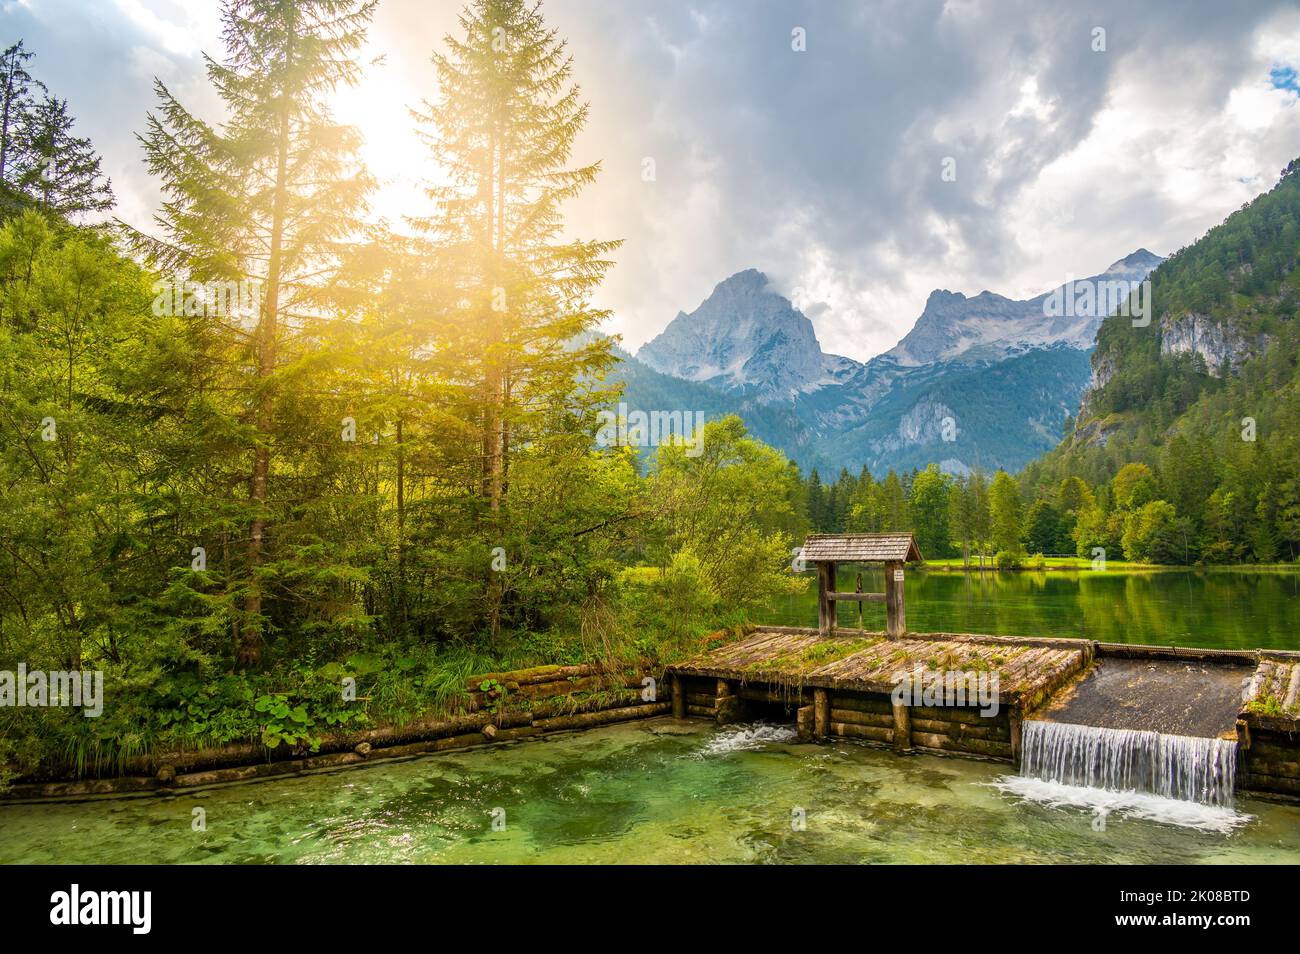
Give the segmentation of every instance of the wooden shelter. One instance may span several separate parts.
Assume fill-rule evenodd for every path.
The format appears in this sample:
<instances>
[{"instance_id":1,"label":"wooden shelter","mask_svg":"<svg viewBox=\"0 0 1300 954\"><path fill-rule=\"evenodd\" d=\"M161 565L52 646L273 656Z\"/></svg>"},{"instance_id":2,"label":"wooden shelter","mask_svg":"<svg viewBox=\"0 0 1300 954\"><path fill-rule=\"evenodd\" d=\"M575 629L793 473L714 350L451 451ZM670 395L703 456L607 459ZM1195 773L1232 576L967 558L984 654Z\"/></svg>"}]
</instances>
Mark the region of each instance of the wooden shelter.
<instances>
[{"instance_id":1,"label":"wooden shelter","mask_svg":"<svg viewBox=\"0 0 1300 954\"><path fill-rule=\"evenodd\" d=\"M822 635L833 635L836 622L836 605L837 601L884 602L886 607L886 632L892 638L901 637L906 631L904 596L904 563L923 560L912 533L888 533L884 534L821 534L808 537L800 551L803 562L816 564L818 573L819 629ZM836 591L836 570L840 563L883 563L885 568L885 593L872 593Z\"/></svg>"}]
</instances>

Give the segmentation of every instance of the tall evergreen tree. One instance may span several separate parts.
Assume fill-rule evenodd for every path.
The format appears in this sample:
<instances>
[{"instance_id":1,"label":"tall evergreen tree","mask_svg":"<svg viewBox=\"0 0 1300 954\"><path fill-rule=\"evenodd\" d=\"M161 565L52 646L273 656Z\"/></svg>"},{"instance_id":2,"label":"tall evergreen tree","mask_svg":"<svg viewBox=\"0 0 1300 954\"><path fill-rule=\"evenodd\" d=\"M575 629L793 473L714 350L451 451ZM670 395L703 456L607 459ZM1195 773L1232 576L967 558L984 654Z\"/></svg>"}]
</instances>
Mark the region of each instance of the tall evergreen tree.
<instances>
[{"instance_id":1,"label":"tall evergreen tree","mask_svg":"<svg viewBox=\"0 0 1300 954\"><path fill-rule=\"evenodd\" d=\"M972 535L977 546L980 557L980 568L983 569L984 559L988 553L991 542L992 526L989 489L987 480L981 470L977 468L970 475L968 487L971 495Z\"/></svg>"},{"instance_id":2,"label":"tall evergreen tree","mask_svg":"<svg viewBox=\"0 0 1300 954\"><path fill-rule=\"evenodd\" d=\"M975 535L975 501L971 478L967 475L954 481L949 498L949 520L950 534L953 540L961 545L963 561L963 565L968 566Z\"/></svg>"},{"instance_id":3,"label":"tall evergreen tree","mask_svg":"<svg viewBox=\"0 0 1300 954\"><path fill-rule=\"evenodd\" d=\"M112 207L114 199L110 183L101 173L101 161L89 139L72 135L73 118L68 111L66 101L47 95L41 103L29 110L21 143L17 179L18 188L52 213L65 217L106 210Z\"/></svg>"},{"instance_id":4,"label":"tall evergreen tree","mask_svg":"<svg viewBox=\"0 0 1300 954\"><path fill-rule=\"evenodd\" d=\"M829 532L829 505L828 493L816 468L812 468L807 485L807 511L809 520L813 530L818 533Z\"/></svg>"},{"instance_id":5,"label":"tall evergreen tree","mask_svg":"<svg viewBox=\"0 0 1300 954\"><path fill-rule=\"evenodd\" d=\"M293 444L316 448L339 426L319 417L328 402L313 402L302 393L297 364L313 354L321 317L321 289L337 262L341 243L357 233L371 179L356 161L358 133L333 121L326 98L336 87L356 81L356 61L376 0L227 0L223 10L224 62L207 58L207 75L226 109L225 121L215 127L189 111L160 81L154 82L159 104L141 138L151 172L160 178L166 199L156 221L165 239L130 233L138 249L169 278L208 282L237 282L258 290L255 314L243 316L203 314L191 329L207 367L218 369L201 392L208 421L202 433L219 436L230 453L208 455L212 468L202 483L221 498L210 503L226 525L241 524L248 529L234 538L223 574L239 664L259 663L271 623L266 617L268 590L304 579L295 555L316 564L320 541L310 533L295 535L288 525L305 517L293 498L303 494L301 462L275 473L272 456ZM246 501L229 496L241 482L248 487Z\"/></svg>"},{"instance_id":6,"label":"tall evergreen tree","mask_svg":"<svg viewBox=\"0 0 1300 954\"><path fill-rule=\"evenodd\" d=\"M881 486L881 501L882 519L881 530L886 532L907 530L910 524L907 507L907 502L903 486L896 472L891 468Z\"/></svg>"},{"instance_id":7,"label":"tall evergreen tree","mask_svg":"<svg viewBox=\"0 0 1300 954\"><path fill-rule=\"evenodd\" d=\"M431 216L413 221L428 235L430 252L460 298L464 318L455 330L460 340L448 342L448 377L465 385L470 424L475 430L481 493L491 513L498 514L507 493L512 453L554 427L555 414L573 406L575 379L603 371L612 361L609 340L587 336L608 313L591 307L588 298L612 263L606 257L620 241L561 241L561 206L595 179L600 165L568 166L573 144L588 117L563 39L545 25L538 5L518 0L474 0L460 17L463 37L446 36L447 52L433 53L440 96L417 113L427 142L449 181L427 189L437 206Z\"/></svg>"},{"instance_id":8,"label":"tall evergreen tree","mask_svg":"<svg viewBox=\"0 0 1300 954\"><path fill-rule=\"evenodd\" d=\"M16 191L12 165L20 138L20 131L24 128L30 111L34 105L31 93L33 86L41 86L26 69L26 64L35 55L24 48L24 41L20 40L0 53L0 187Z\"/></svg>"}]
</instances>

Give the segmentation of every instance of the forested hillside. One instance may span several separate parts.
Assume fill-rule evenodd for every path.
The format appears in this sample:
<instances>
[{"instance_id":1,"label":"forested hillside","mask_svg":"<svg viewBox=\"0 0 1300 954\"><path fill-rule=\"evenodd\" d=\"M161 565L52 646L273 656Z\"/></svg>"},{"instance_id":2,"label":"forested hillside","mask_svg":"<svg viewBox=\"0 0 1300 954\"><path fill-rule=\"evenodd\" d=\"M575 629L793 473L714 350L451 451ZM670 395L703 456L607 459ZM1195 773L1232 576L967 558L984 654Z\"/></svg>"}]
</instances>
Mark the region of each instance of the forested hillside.
<instances>
[{"instance_id":1,"label":"forested hillside","mask_svg":"<svg viewBox=\"0 0 1300 954\"><path fill-rule=\"evenodd\" d=\"M1025 469L1021 480L1029 494L1059 508L1062 482L1075 478L1085 481L1096 500L1078 519L1076 542L1081 556L1099 547L1137 559L1176 563L1291 560L1300 554L1300 392L1296 376L1300 351L1295 318L1300 296L1300 164L1297 160L1284 169L1280 182L1188 247L1171 256L1151 274L1152 320L1145 326L1127 317L1111 316L1102 325L1093 359L1094 385L1072 432L1057 448Z\"/></svg>"}]
</instances>

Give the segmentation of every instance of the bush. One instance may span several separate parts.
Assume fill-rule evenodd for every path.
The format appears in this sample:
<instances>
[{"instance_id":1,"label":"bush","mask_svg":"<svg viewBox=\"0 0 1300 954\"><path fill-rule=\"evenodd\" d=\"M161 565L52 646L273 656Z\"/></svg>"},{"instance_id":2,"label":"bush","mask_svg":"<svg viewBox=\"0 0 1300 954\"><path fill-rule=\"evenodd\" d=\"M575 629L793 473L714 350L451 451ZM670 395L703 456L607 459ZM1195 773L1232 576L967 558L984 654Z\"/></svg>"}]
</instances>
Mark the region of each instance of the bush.
<instances>
[{"instance_id":1,"label":"bush","mask_svg":"<svg viewBox=\"0 0 1300 954\"><path fill-rule=\"evenodd\" d=\"M1011 570L1018 569L1022 566L1024 553L1010 550L1002 550L997 552L994 559L994 564L997 569L1006 569Z\"/></svg>"}]
</instances>

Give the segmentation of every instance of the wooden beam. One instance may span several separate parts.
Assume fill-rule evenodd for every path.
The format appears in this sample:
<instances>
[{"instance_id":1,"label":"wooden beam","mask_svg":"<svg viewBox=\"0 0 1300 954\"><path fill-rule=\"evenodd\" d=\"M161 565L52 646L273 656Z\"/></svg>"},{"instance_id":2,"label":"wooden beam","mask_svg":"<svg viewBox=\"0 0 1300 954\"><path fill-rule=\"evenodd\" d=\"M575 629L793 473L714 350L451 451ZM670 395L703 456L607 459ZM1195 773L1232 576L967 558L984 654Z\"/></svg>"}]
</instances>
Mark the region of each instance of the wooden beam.
<instances>
[{"instance_id":1,"label":"wooden beam","mask_svg":"<svg viewBox=\"0 0 1300 954\"><path fill-rule=\"evenodd\" d=\"M796 719L797 735L799 742L809 742L813 740L815 719L813 705L807 705L798 709Z\"/></svg>"},{"instance_id":2,"label":"wooden beam","mask_svg":"<svg viewBox=\"0 0 1300 954\"><path fill-rule=\"evenodd\" d=\"M886 605L886 631L891 638L899 638L905 634L906 628L904 599L903 566L902 562L893 561L885 563Z\"/></svg>"},{"instance_id":3,"label":"wooden beam","mask_svg":"<svg viewBox=\"0 0 1300 954\"><path fill-rule=\"evenodd\" d=\"M817 563L818 571L818 602L819 628L821 635L830 635L833 631L835 623L835 605L830 595L834 591L835 571L835 564L829 562Z\"/></svg>"},{"instance_id":4,"label":"wooden beam","mask_svg":"<svg viewBox=\"0 0 1300 954\"><path fill-rule=\"evenodd\" d=\"M716 683L715 709L716 713L715 721L720 725L732 723L740 720L743 709L743 704L739 698L737 691L738 685L724 679L718 679Z\"/></svg>"},{"instance_id":5,"label":"wooden beam","mask_svg":"<svg viewBox=\"0 0 1300 954\"><path fill-rule=\"evenodd\" d=\"M818 688L814 690L814 736L818 739L826 739L830 730L830 699L829 690Z\"/></svg>"},{"instance_id":6,"label":"wooden beam","mask_svg":"<svg viewBox=\"0 0 1300 954\"><path fill-rule=\"evenodd\" d=\"M883 593L870 593L858 592L834 591L827 594L829 598L839 601L860 602L886 602L887 594Z\"/></svg>"},{"instance_id":7,"label":"wooden beam","mask_svg":"<svg viewBox=\"0 0 1300 954\"><path fill-rule=\"evenodd\" d=\"M893 726L892 740L894 749L899 752L906 752L912 750L912 734L910 713L907 704L899 702L892 705Z\"/></svg>"}]
</instances>

